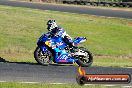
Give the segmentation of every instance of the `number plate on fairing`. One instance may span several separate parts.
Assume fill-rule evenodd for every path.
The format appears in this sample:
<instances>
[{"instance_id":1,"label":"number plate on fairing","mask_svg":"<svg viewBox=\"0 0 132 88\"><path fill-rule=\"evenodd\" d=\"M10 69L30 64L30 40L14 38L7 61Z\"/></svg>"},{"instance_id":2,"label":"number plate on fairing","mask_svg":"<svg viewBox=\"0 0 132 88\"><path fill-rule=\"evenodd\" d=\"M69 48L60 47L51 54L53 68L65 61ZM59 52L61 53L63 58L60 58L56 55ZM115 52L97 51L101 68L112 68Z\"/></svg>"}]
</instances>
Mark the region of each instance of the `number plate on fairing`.
<instances>
[{"instance_id":1,"label":"number plate on fairing","mask_svg":"<svg viewBox=\"0 0 132 88\"><path fill-rule=\"evenodd\" d=\"M68 58L69 57L65 54L63 54L59 56L56 60L58 62L64 63L69 61L67 60Z\"/></svg>"},{"instance_id":2,"label":"number plate on fairing","mask_svg":"<svg viewBox=\"0 0 132 88\"><path fill-rule=\"evenodd\" d=\"M69 57L67 55L63 54L61 55L56 59L61 60L65 60Z\"/></svg>"}]
</instances>

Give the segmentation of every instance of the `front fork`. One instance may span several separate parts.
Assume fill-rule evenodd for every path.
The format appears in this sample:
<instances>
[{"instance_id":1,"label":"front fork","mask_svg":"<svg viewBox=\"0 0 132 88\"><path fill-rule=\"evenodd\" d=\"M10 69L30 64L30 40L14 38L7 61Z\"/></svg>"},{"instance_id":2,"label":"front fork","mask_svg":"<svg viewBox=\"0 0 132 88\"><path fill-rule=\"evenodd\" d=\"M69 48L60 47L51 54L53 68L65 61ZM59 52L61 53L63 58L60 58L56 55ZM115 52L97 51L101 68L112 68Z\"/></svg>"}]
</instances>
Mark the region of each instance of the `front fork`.
<instances>
[{"instance_id":1,"label":"front fork","mask_svg":"<svg viewBox=\"0 0 132 88\"><path fill-rule=\"evenodd\" d=\"M48 55L50 59L49 63L53 63L51 62L54 61L54 57L53 54L51 55L50 56L51 52L49 54L49 51L47 47L43 46L39 46L40 50L41 50L43 55L48 54Z\"/></svg>"},{"instance_id":2,"label":"front fork","mask_svg":"<svg viewBox=\"0 0 132 88\"><path fill-rule=\"evenodd\" d=\"M48 52L48 48L44 46L39 46L39 47L43 54L47 53Z\"/></svg>"}]
</instances>

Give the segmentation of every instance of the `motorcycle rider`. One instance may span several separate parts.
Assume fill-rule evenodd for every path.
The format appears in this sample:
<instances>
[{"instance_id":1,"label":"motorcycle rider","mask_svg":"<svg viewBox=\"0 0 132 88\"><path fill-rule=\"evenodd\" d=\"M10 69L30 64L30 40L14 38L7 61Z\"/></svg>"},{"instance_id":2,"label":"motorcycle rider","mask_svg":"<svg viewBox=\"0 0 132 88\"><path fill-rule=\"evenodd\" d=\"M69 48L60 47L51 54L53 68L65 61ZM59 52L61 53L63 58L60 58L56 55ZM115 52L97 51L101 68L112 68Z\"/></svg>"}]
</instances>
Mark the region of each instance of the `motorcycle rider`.
<instances>
[{"instance_id":1,"label":"motorcycle rider","mask_svg":"<svg viewBox=\"0 0 132 88\"><path fill-rule=\"evenodd\" d=\"M68 44L70 48L75 47L72 39L66 32L65 30L57 25L55 20L49 20L47 23L47 28L51 35L54 36L58 36L63 38L66 44L67 43Z\"/></svg>"}]
</instances>

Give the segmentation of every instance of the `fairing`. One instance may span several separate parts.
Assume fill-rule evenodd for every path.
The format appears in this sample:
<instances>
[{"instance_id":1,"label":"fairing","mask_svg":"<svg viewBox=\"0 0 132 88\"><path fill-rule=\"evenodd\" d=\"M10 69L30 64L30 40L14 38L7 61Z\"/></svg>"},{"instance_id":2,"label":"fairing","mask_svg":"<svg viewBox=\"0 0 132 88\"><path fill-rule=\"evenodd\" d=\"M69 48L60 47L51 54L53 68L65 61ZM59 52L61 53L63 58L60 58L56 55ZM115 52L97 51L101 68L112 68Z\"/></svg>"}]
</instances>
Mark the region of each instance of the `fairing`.
<instances>
[{"instance_id":1,"label":"fairing","mask_svg":"<svg viewBox=\"0 0 132 88\"><path fill-rule=\"evenodd\" d=\"M48 52L48 47L51 48L52 48L52 49L55 53L55 55L53 56L55 60L53 60L57 63L73 63L77 61L78 59L77 58L69 57L67 51L66 53L64 49L67 45L63 40L61 37L59 37L47 38L49 37L45 34L43 34L39 39L37 43L37 44L40 48L42 50L43 54L47 52ZM82 41L86 41L86 39L87 38L79 37L74 39L74 43L77 44L81 43Z\"/></svg>"}]
</instances>

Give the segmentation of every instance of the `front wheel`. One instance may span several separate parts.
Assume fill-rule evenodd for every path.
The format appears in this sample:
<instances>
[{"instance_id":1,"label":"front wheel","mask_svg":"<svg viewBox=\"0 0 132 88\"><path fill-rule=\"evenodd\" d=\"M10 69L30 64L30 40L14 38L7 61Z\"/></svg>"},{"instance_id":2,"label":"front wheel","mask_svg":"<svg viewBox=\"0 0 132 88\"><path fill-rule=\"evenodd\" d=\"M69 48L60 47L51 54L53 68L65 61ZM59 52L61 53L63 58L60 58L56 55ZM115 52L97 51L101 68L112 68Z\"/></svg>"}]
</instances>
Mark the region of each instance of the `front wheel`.
<instances>
[{"instance_id":1,"label":"front wheel","mask_svg":"<svg viewBox=\"0 0 132 88\"><path fill-rule=\"evenodd\" d=\"M91 52L86 49L86 48L81 47L79 48L83 53L87 54L84 56L79 56L78 61L76 63L80 66L84 67L88 67L92 65L93 61L93 57Z\"/></svg>"},{"instance_id":2,"label":"front wheel","mask_svg":"<svg viewBox=\"0 0 132 88\"><path fill-rule=\"evenodd\" d=\"M41 65L49 65L51 61L52 55L50 51L48 51L48 52L43 54L40 48L38 47L37 47L34 52L34 57L37 62Z\"/></svg>"}]
</instances>

